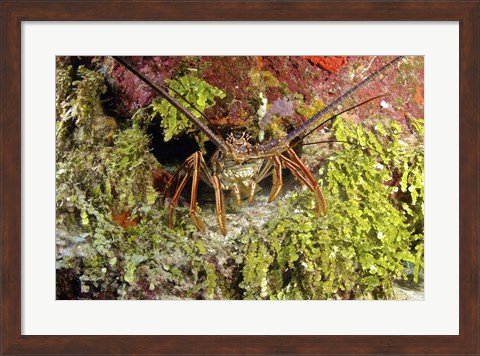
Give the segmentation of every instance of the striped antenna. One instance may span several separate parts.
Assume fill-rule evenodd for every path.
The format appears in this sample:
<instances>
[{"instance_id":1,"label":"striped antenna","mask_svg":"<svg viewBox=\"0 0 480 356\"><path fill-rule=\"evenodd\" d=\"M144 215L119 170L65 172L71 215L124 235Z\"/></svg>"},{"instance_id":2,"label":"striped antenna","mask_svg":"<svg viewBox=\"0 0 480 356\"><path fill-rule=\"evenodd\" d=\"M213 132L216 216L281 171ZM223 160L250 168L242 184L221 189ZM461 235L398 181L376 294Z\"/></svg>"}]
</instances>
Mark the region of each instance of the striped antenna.
<instances>
[{"instance_id":1,"label":"striped antenna","mask_svg":"<svg viewBox=\"0 0 480 356\"><path fill-rule=\"evenodd\" d=\"M166 87L161 87L155 84L144 75L141 73L129 63L123 59L117 56L112 56L112 57L140 79L158 94L168 101L172 105L176 108L205 134L221 151L225 152L229 152L229 148L221 137L216 134L202 121L197 118L168 93ZM187 99L181 97L185 100Z\"/></svg>"}]
</instances>

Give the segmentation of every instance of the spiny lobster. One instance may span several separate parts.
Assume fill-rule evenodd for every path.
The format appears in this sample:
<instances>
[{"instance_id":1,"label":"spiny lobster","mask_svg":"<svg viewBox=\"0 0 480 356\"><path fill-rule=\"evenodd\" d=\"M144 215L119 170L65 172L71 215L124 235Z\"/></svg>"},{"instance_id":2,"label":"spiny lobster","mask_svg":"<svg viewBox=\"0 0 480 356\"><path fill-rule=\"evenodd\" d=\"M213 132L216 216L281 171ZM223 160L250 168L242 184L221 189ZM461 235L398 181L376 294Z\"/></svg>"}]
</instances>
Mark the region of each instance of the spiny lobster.
<instances>
[{"instance_id":1,"label":"spiny lobster","mask_svg":"<svg viewBox=\"0 0 480 356\"><path fill-rule=\"evenodd\" d=\"M222 235L227 235L223 190L229 190L233 193L237 205L240 205L242 196L248 196L248 202L252 202L259 182L271 174L273 178L273 184L268 201L273 201L279 194L283 184L282 169L286 168L313 192L316 204L316 212L318 216L327 214L328 207L320 186L311 173L295 152L292 144L301 140L318 128L332 120L340 114L353 108L346 109L322 121L325 116L347 98L400 61L404 57L398 56L348 90L297 128L280 138L265 144L251 144L249 135L244 132L240 137L230 133L225 140L209 128L207 124L197 118L168 93L169 87L165 84L157 85L123 59L117 56L112 57L139 78L159 95L165 99L187 118L216 145L217 149L210 161L210 170L201 151L195 152L184 161L168 181L165 191L176 181L177 186L172 198L169 203L169 227L173 226L175 219L175 211L178 200L190 177L192 178L191 196L189 213L198 230L205 231L205 226L201 217L197 212L197 192L200 179L213 186L215 192L216 214ZM383 95L378 95L354 107L356 107ZM174 91L182 100L186 100L183 96ZM182 171L186 174L180 178Z\"/></svg>"}]
</instances>

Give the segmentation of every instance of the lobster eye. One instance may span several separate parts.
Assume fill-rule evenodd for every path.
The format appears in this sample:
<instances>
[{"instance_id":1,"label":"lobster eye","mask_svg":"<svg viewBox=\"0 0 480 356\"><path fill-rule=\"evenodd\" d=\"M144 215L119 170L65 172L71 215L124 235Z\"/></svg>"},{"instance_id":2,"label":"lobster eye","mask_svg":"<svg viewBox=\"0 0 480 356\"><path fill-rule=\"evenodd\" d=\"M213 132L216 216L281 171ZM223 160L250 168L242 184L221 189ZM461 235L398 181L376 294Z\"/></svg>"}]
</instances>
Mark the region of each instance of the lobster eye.
<instances>
[{"instance_id":1,"label":"lobster eye","mask_svg":"<svg viewBox=\"0 0 480 356\"><path fill-rule=\"evenodd\" d=\"M235 131L237 132L232 132L228 135L227 140L231 145L240 146L242 146L248 143L248 140L250 137L245 131L241 132Z\"/></svg>"}]
</instances>

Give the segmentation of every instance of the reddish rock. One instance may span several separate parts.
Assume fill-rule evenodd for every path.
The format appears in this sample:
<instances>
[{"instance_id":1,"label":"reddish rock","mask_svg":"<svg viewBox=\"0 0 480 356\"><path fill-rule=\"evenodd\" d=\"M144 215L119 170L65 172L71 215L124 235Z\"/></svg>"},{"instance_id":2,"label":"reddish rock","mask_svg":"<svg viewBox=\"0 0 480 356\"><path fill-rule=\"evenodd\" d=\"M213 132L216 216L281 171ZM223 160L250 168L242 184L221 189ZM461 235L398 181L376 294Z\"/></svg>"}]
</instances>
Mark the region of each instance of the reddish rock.
<instances>
[{"instance_id":1,"label":"reddish rock","mask_svg":"<svg viewBox=\"0 0 480 356\"><path fill-rule=\"evenodd\" d=\"M310 61L314 64L318 65L324 69L328 71L333 73L338 71L340 69L342 65L346 63L346 56L305 56L304 58L309 60Z\"/></svg>"},{"instance_id":2,"label":"reddish rock","mask_svg":"<svg viewBox=\"0 0 480 356\"><path fill-rule=\"evenodd\" d=\"M116 61L114 61L111 71L111 74L116 92L116 105L119 115L126 117L130 117L136 110L149 104L157 95L146 85L142 81ZM134 56L126 58L132 65L145 75L157 85L163 85L166 79L172 77L181 64L185 57L176 56L142 57Z\"/></svg>"},{"instance_id":3,"label":"reddish rock","mask_svg":"<svg viewBox=\"0 0 480 356\"><path fill-rule=\"evenodd\" d=\"M294 111L287 118L287 125L296 126L309 118L302 115L298 109L307 107L316 101L328 104L347 90L393 58L389 56L316 57L286 56L223 56L179 57L129 57L130 61L157 84L163 83L166 78L173 78L188 69L210 84L221 89L226 93L226 97L204 112L210 122L221 130L227 131L232 127L250 127L260 105L260 92L267 98L269 107L279 100L292 103ZM381 94L386 94L382 97L347 113L353 117L359 117L361 121L376 112L381 112L400 122L406 123L405 112L416 118L423 117L423 61L420 57L413 60L408 58L395 68L385 73L341 104L344 109ZM128 118L135 110L150 103L155 94L137 78L117 63L113 63L112 73L119 113Z\"/></svg>"},{"instance_id":4,"label":"reddish rock","mask_svg":"<svg viewBox=\"0 0 480 356\"><path fill-rule=\"evenodd\" d=\"M415 94L414 99L418 104L423 105L424 103L424 91L423 86L418 86L417 85Z\"/></svg>"}]
</instances>

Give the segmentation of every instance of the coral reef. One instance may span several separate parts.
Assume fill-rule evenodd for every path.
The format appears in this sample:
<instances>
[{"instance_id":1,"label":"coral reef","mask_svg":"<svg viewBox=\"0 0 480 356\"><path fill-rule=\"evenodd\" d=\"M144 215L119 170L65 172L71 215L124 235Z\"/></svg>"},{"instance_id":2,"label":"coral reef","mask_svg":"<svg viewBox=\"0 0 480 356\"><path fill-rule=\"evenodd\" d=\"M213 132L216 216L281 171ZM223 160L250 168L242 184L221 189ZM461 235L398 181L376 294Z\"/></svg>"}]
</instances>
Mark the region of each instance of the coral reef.
<instances>
[{"instance_id":1,"label":"coral reef","mask_svg":"<svg viewBox=\"0 0 480 356\"><path fill-rule=\"evenodd\" d=\"M275 202L267 203L271 178L266 179L253 204L237 207L227 199L227 237L220 233L215 215L211 187L201 187L198 209L205 221L206 233L198 232L188 214L189 194L180 199L175 227L166 226L168 212L164 205L173 192L162 195L171 173L182 161L170 154L152 153L154 142L151 130L161 130L163 139L180 146L185 136L194 137L199 148L210 154L207 141L191 124L122 67L107 57L57 57L56 134L56 193L57 299L399 299L394 284L405 280L416 284L422 278L423 262L423 57L407 57L393 74L386 75L343 104L343 109L381 93L387 93L381 105L369 103L341 116L328 128L316 131L305 140L302 158L316 175L329 203L329 214L319 219L315 214L313 195L289 176L285 177L283 192ZM221 134L242 128L268 140L283 133L308 118L350 86L386 61L381 57L347 57L328 72L304 57L129 57L130 61L159 84L164 83L185 97L205 114L211 126ZM320 144L316 141L339 141ZM189 108L198 118L203 116Z\"/></svg>"}]
</instances>

